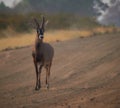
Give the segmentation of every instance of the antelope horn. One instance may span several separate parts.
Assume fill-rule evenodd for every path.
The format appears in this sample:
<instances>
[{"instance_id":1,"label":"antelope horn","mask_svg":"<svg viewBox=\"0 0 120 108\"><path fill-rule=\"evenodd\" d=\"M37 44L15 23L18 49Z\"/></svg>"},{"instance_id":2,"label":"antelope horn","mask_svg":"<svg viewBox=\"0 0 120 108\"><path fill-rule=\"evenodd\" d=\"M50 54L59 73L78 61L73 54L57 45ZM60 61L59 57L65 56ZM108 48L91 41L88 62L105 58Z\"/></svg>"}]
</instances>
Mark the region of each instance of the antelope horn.
<instances>
[{"instance_id":1,"label":"antelope horn","mask_svg":"<svg viewBox=\"0 0 120 108\"><path fill-rule=\"evenodd\" d=\"M34 18L34 21L37 27L39 27L39 24L36 18Z\"/></svg>"},{"instance_id":2,"label":"antelope horn","mask_svg":"<svg viewBox=\"0 0 120 108\"><path fill-rule=\"evenodd\" d=\"M45 20L45 17L43 15L41 26L41 27L44 31Z\"/></svg>"}]
</instances>

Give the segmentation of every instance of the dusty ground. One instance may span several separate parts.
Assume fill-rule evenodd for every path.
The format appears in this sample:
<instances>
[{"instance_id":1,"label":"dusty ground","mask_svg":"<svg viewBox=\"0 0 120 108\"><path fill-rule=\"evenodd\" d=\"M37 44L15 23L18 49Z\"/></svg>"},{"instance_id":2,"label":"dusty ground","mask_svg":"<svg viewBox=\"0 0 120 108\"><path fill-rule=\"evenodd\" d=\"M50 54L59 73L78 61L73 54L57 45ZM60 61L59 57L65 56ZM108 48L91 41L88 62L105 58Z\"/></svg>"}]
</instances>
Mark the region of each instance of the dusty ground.
<instances>
[{"instance_id":1,"label":"dusty ground","mask_svg":"<svg viewBox=\"0 0 120 108\"><path fill-rule=\"evenodd\" d=\"M35 73L31 55L31 47L24 48L10 51L0 52L0 108L120 108L120 50L120 34L112 34L110 35L99 36L84 38L78 38L73 40L60 42L51 43L55 50L55 56L51 72L50 86L50 90L46 90L45 85L45 71L43 68L42 77L42 87L40 91L34 91L35 83Z\"/></svg>"}]
</instances>

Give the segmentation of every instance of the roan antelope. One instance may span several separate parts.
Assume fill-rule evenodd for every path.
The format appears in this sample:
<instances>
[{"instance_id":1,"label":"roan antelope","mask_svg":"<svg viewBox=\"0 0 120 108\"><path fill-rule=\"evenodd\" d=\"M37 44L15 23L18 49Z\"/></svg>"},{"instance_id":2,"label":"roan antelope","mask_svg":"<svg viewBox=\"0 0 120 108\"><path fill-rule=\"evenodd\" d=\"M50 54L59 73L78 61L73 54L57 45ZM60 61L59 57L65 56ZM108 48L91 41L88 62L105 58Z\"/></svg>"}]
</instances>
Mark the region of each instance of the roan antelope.
<instances>
[{"instance_id":1,"label":"roan antelope","mask_svg":"<svg viewBox=\"0 0 120 108\"><path fill-rule=\"evenodd\" d=\"M36 74L36 83L35 90L39 90L41 87L41 73L42 67L45 67L46 71L46 86L49 90L49 83L50 71L51 67L54 54L54 50L52 46L50 44L43 42L44 35L45 29L45 19L43 16L42 21L42 22L40 25L37 20L38 19L34 19L35 25L36 23L36 28L37 34L35 39L35 43L33 48L32 55L35 68Z\"/></svg>"}]
</instances>

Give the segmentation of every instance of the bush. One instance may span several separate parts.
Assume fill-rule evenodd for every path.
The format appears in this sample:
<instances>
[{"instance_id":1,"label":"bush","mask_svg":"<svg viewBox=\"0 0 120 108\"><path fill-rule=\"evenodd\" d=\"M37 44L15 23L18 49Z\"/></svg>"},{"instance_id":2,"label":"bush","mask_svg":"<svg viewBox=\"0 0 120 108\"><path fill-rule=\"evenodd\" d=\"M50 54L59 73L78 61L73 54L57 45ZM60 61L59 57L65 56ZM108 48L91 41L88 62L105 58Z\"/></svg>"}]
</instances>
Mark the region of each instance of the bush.
<instances>
[{"instance_id":1,"label":"bush","mask_svg":"<svg viewBox=\"0 0 120 108\"><path fill-rule=\"evenodd\" d=\"M47 29L67 29L72 27L75 28L73 27L80 28L89 28L99 26L99 24L95 22L95 19L88 17L81 17L76 15L66 14L56 14L54 15L45 15L48 20L49 20L49 24L47 25ZM34 17L38 19L40 23L41 15L41 14L36 13L32 13L30 14L23 15L19 14L1 14L0 17L0 30L5 29L8 27L14 28L13 29L17 32L29 32L32 28L33 30L33 26L31 25L34 25L33 19Z\"/></svg>"}]
</instances>

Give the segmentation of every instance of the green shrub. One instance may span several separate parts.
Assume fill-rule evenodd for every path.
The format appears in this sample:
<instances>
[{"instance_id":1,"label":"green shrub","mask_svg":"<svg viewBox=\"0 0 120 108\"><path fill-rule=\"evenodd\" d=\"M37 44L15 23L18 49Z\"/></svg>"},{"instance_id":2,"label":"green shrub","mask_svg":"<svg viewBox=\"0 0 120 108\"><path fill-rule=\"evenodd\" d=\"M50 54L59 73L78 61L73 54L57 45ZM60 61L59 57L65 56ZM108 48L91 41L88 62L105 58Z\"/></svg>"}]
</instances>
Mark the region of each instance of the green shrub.
<instances>
[{"instance_id":1,"label":"green shrub","mask_svg":"<svg viewBox=\"0 0 120 108\"><path fill-rule=\"evenodd\" d=\"M86 17L81 17L76 15L68 14L60 13L62 14L58 14L50 15L49 14L45 15L47 19L49 22L47 26L47 29L66 29L74 27L79 28L89 28L99 26L98 22L97 24L94 18ZM1 14L0 17L0 30L5 29L8 27L12 27L16 32L27 32L32 31L30 30L34 28L33 27L34 23L33 18L37 18L40 23L41 19L41 14L36 13L32 13L30 14L23 14L25 15L17 14Z\"/></svg>"}]
</instances>

